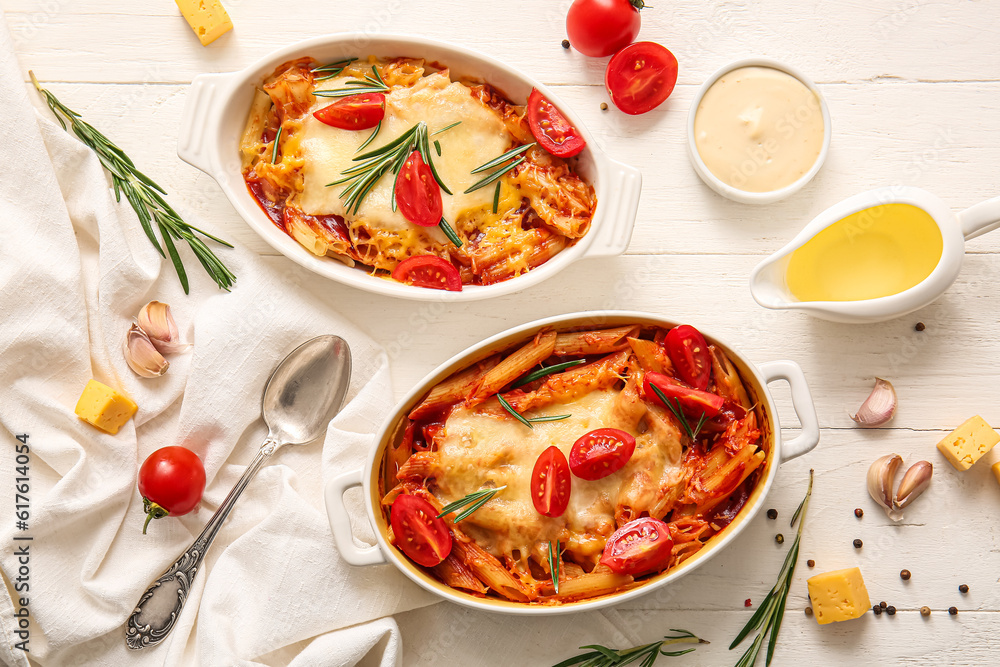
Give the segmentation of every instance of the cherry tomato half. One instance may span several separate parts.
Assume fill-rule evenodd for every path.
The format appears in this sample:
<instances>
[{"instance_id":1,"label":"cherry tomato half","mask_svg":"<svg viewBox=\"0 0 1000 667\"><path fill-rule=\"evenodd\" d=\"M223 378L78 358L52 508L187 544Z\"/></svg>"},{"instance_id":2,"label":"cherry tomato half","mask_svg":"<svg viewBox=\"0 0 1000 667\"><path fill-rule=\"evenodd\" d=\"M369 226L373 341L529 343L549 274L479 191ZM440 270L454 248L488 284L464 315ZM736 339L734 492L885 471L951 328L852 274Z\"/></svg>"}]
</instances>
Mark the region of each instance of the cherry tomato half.
<instances>
[{"instance_id":1,"label":"cherry tomato half","mask_svg":"<svg viewBox=\"0 0 1000 667\"><path fill-rule=\"evenodd\" d=\"M704 412L708 417L715 417L722 408L725 402L724 398L715 394L688 387L665 375L653 372L645 373L643 384L644 394L647 399L662 404L662 402L653 389L652 385L656 386L665 396L669 400L677 399L686 414L698 417Z\"/></svg>"},{"instance_id":2,"label":"cherry tomato half","mask_svg":"<svg viewBox=\"0 0 1000 667\"><path fill-rule=\"evenodd\" d=\"M557 447L551 446L542 453L537 460L533 469L530 488L534 507L541 514L551 517L557 517L563 514L568 507L571 490L571 479L570 470L565 456Z\"/></svg>"},{"instance_id":3,"label":"cherry tomato half","mask_svg":"<svg viewBox=\"0 0 1000 667\"><path fill-rule=\"evenodd\" d=\"M385 95L381 93L366 93L345 97L332 104L317 111L313 114L316 119L326 124L337 128L349 130L361 130L373 128L384 119L385 111Z\"/></svg>"},{"instance_id":4,"label":"cherry tomato half","mask_svg":"<svg viewBox=\"0 0 1000 667\"><path fill-rule=\"evenodd\" d=\"M662 569L669 564L673 543L668 524L652 517L643 517L630 522L613 533L606 543L600 562L619 574L639 575Z\"/></svg>"},{"instance_id":5,"label":"cherry tomato half","mask_svg":"<svg viewBox=\"0 0 1000 667\"><path fill-rule=\"evenodd\" d=\"M602 428L590 432L577 439L571 450L569 458L569 466L574 475L582 479L591 481L601 479L614 473L624 467L634 453L636 442L635 438L625 431L613 428Z\"/></svg>"},{"instance_id":6,"label":"cherry tomato half","mask_svg":"<svg viewBox=\"0 0 1000 667\"><path fill-rule=\"evenodd\" d=\"M678 67L677 60L669 50L653 42L637 42L626 47L614 55L609 62L606 70L605 83L608 92L616 107L627 114L636 115L648 112L663 103L672 93L677 79Z\"/></svg>"},{"instance_id":7,"label":"cherry tomato half","mask_svg":"<svg viewBox=\"0 0 1000 667\"><path fill-rule=\"evenodd\" d=\"M423 227L432 227L438 225L442 218L443 210L441 191L431 169L424 161L419 151L415 149L408 157L398 174L395 187L395 195L400 212L408 221Z\"/></svg>"},{"instance_id":8,"label":"cherry tomato half","mask_svg":"<svg viewBox=\"0 0 1000 667\"><path fill-rule=\"evenodd\" d=\"M680 376L684 381L696 388L704 391L708 388L712 365L710 350L704 337L697 329L689 325L680 325L670 330L666 337L665 344L668 355Z\"/></svg>"},{"instance_id":9,"label":"cherry tomato half","mask_svg":"<svg viewBox=\"0 0 1000 667\"><path fill-rule=\"evenodd\" d=\"M413 561L425 567L432 567L443 561L450 553L452 546L452 538L445 522L437 517L437 512L431 504L422 498L409 494L402 494L393 501L390 514L390 520L396 545Z\"/></svg>"},{"instance_id":10,"label":"cherry tomato half","mask_svg":"<svg viewBox=\"0 0 1000 667\"><path fill-rule=\"evenodd\" d=\"M205 471L201 459L189 449L179 446L168 446L155 451L145 460L140 468L138 478L138 488L144 500L144 507L147 517L143 527L144 535L151 519L158 519L169 515L178 516L186 514L196 508L201 500L206 481Z\"/></svg>"},{"instance_id":11,"label":"cherry tomato half","mask_svg":"<svg viewBox=\"0 0 1000 667\"><path fill-rule=\"evenodd\" d=\"M396 267L392 274L392 278L399 282L420 287L453 291L462 291L462 285L460 273L456 267L448 261L433 255L420 255L405 260Z\"/></svg>"},{"instance_id":12,"label":"cherry tomato half","mask_svg":"<svg viewBox=\"0 0 1000 667\"><path fill-rule=\"evenodd\" d=\"M530 131L541 147L553 155L565 158L577 155L585 148L586 143L581 134L555 106L536 89L533 89L528 99L528 119Z\"/></svg>"},{"instance_id":13,"label":"cherry tomato half","mask_svg":"<svg viewBox=\"0 0 1000 667\"><path fill-rule=\"evenodd\" d=\"M644 5L643 0L575 0L568 11L566 26L569 41L576 50L590 57L608 57L631 43L639 33L641 22L639 11Z\"/></svg>"}]
</instances>

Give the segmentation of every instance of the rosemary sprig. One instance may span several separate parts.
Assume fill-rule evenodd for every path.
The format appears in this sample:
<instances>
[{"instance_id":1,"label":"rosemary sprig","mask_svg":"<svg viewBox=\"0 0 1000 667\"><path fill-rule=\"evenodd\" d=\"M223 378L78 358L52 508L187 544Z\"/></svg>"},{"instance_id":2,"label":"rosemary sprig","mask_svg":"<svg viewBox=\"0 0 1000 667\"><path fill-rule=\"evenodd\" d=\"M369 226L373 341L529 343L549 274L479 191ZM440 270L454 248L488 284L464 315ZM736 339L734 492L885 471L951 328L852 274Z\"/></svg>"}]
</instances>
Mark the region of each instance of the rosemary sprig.
<instances>
[{"instance_id":1,"label":"rosemary sprig","mask_svg":"<svg viewBox=\"0 0 1000 667\"><path fill-rule=\"evenodd\" d=\"M283 130L283 126L279 126L278 130L275 137L272 150L271 163L274 164L277 162L278 152L281 135Z\"/></svg>"},{"instance_id":2,"label":"rosemary sprig","mask_svg":"<svg viewBox=\"0 0 1000 667\"><path fill-rule=\"evenodd\" d=\"M515 382L511 385L511 389L519 387L541 378L587 362L583 359L578 360L563 362L542 368L531 372Z\"/></svg>"},{"instance_id":3,"label":"rosemary sprig","mask_svg":"<svg viewBox=\"0 0 1000 667\"><path fill-rule=\"evenodd\" d=\"M439 226L451 242L451 243L460 248L463 244L462 240L443 216L439 224Z\"/></svg>"},{"instance_id":4,"label":"rosemary sprig","mask_svg":"<svg viewBox=\"0 0 1000 667\"><path fill-rule=\"evenodd\" d=\"M531 418L526 417L520 413L501 395L497 393L497 397L502 407L524 425L534 429L533 423L540 423L558 421L566 419L572 416L571 414L555 415L543 416Z\"/></svg>"},{"instance_id":5,"label":"rosemary sprig","mask_svg":"<svg viewBox=\"0 0 1000 667\"><path fill-rule=\"evenodd\" d=\"M499 201L501 192L501 187L502 183L498 181L495 189L492 207L492 213L497 215L499 205Z\"/></svg>"},{"instance_id":6,"label":"rosemary sprig","mask_svg":"<svg viewBox=\"0 0 1000 667\"><path fill-rule=\"evenodd\" d=\"M435 136L453 128L459 125L463 121L457 121L450 124L432 133L431 136Z\"/></svg>"},{"instance_id":7,"label":"rosemary sprig","mask_svg":"<svg viewBox=\"0 0 1000 667\"><path fill-rule=\"evenodd\" d=\"M524 162L526 158L522 157L520 159L495 171L486 177L475 183L463 192L467 194L496 182L514 168Z\"/></svg>"},{"instance_id":8,"label":"rosemary sprig","mask_svg":"<svg viewBox=\"0 0 1000 667\"><path fill-rule=\"evenodd\" d=\"M559 590L560 568L559 561L561 554L560 543L557 539L555 545L554 551L551 539L548 544L548 558L554 591L558 596Z\"/></svg>"},{"instance_id":9,"label":"rosemary sprig","mask_svg":"<svg viewBox=\"0 0 1000 667\"><path fill-rule=\"evenodd\" d=\"M799 524L796 536L779 572L777 581L757 611L740 632L729 648L733 649L743 641L751 632L760 629L759 633L736 665L736 667L750 667L755 664L765 636L770 633L765 665L770 665L783 618L787 599L798 557L805 516L813 485L813 470L810 469L807 493L791 518L790 527L793 527L798 519Z\"/></svg>"},{"instance_id":10,"label":"rosemary sprig","mask_svg":"<svg viewBox=\"0 0 1000 667\"><path fill-rule=\"evenodd\" d=\"M331 79L341 74L346 67L357 58L347 58L342 60L315 68L311 70L314 74L317 73L325 74L321 77L313 80L317 82Z\"/></svg>"},{"instance_id":11,"label":"rosemary sprig","mask_svg":"<svg viewBox=\"0 0 1000 667\"><path fill-rule=\"evenodd\" d=\"M391 89L382 78L378 70L377 66L372 66L372 70L374 77L366 74L363 79L358 79L346 81L343 88L313 91L313 95L317 97L335 98L346 97L366 93L383 93L387 92Z\"/></svg>"},{"instance_id":12,"label":"rosemary sprig","mask_svg":"<svg viewBox=\"0 0 1000 667\"><path fill-rule=\"evenodd\" d=\"M515 148L487 162L472 170L472 174L480 173L498 167L497 169L464 191L467 194L498 181L506 174L526 160L523 156L511 163L504 164L534 146L535 141ZM494 213L496 211L499 194L499 188L494 196Z\"/></svg>"},{"instance_id":13,"label":"rosemary sprig","mask_svg":"<svg viewBox=\"0 0 1000 667\"><path fill-rule=\"evenodd\" d=\"M660 655L673 657L683 655L695 651L694 647L678 651L667 651L662 647L677 644L709 644L709 642L699 638L689 631L676 629L669 630L679 634L672 636L666 636L661 641L626 649L617 650L598 645L581 646L580 649L591 649L591 651L573 657L559 663L553 667L572 667L578 665L582 667L618 667L639 661L640 667L652 667Z\"/></svg>"},{"instance_id":14,"label":"rosemary sprig","mask_svg":"<svg viewBox=\"0 0 1000 667\"><path fill-rule=\"evenodd\" d=\"M527 419L531 424L538 423L560 421L571 417L571 414L563 414L561 415L553 415L530 418Z\"/></svg>"},{"instance_id":15,"label":"rosemary sprig","mask_svg":"<svg viewBox=\"0 0 1000 667\"><path fill-rule=\"evenodd\" d=\"M482 172L501 165L511 159L537 144L533 142L515 148L479 166L471 171L473 174Z\"/></svg>"},{"instance_id":16,"label":"rosemary sprig","mask_svg":"<svg viewBox=\"0 0 1000 667\"><path fill-rule=\"evenodd\" d=\"M198 235L230 248L232 245L183 221L179 215L163 198L166 193L162 188L136 168L132 160L118 147L94 127L82 120L81 116L64 105L50 92L42 87L33 73L29 71L31 80L64 130L68 121L74 134L96 154L105 170L110 173L117 202L124 195L135 212L148 239L163 257L169 255L185 293L189 293L189 282L181 259L174 244L174 239L186 241L206 271L221 289L229 290L236 278ZM153 224L157 226L167 250L166 255L153 230Z\"/></svg>"},{"instance_id":17,"label":"rosemary sprig","mask_svg":"<svg viewBox=\"0 0 1000 667\"><path fill-rule=\"evenodd\" d=\"M671 411L682 426L693 443L700 432L704 424L707 420L707 413L703 412L697 424L693 429L687 419L683 412L680 401L676 398L672 401L666 397L664 393L655 384L649 383L660 400Z\"/></svg>"},{"instance_id":18,"label":"rosemary sprig","mask_svg":"<svg viewBox=\"0 0 1000 667\"><path fill-rule=\"evenodd\" d=\"M382 121L379 121L372 133L358 148L355 153L359 153L363 151L375 138L378 134L381 128Z\"/></svg>"},{"instance_id":19,"label":"rosemary sprig","mask_svg":"<svg viewBox=\"0 0 1000 667\"><path fill-rule=\"evenodd\" d=\"M453 523L458 523L466 518L479 509L488 502L498 493L506 488L506 485L500 487L488 489L482 489L472 493L443 507L437 518L441 518L464 507L467 508L453 519Z\"/></svg>"}]
</instances>

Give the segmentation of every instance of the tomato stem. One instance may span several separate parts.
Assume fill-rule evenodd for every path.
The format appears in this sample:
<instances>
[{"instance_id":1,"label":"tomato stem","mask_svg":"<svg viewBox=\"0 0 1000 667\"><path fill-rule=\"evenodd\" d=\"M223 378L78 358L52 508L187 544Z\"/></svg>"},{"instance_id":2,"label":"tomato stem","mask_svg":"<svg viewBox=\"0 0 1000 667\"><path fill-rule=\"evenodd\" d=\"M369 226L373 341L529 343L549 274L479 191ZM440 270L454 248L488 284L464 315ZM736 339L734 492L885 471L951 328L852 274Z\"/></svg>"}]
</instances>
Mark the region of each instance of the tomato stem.
<instances>
[{"instance_id":1,"label":"tomato stem","mask_svg":"<svg viewBox=\"0 0 1000 667\"><path fill-rule=\"evenodd\" d=\"M646 8L645 0L629 0L630 4L638 11Z\"/></svg>"},{"instance_id":2,"label":"tomato stem","mask_svg":"<svg viewBox=\"0 0 1000 667\"><path fill-rule=\"evenodd\" d=\"M157 504L145 498L143 500L144 510L147 515L143 527L143 533L145 536L148 525L152 519L157 519L169 516L169 511Z\"/></svg>"}]
</instances>

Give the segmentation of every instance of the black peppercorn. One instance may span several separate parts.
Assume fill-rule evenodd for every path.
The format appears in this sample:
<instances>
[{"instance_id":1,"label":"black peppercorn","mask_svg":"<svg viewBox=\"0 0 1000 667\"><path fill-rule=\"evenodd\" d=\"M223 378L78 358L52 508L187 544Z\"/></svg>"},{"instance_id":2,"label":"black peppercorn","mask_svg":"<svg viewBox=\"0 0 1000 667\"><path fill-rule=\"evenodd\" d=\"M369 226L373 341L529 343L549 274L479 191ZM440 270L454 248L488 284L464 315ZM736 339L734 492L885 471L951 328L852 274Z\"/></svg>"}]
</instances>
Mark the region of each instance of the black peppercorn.
<instances>
[{"instance_id":1,"label":"black peppercorn","mask_svg":"<svg viewBox=\"0 0 1000 667\"><path fill-rule=\"evenodd\" d=\"M881 615L882 611L883 611L882 607L878 605L874 605L872 609L873 609L873 611L876 616Z\"/></svg>"},{"instance_id":2,"label":"black peppercorn","mask_svg":"<svg viewBox=\"0 0 1000 667\"><path fill-rule=\"evenodd\" d=\"M929 616L931 613L931 609L926 606L922 606L920 610L921 615L925 617Z\"/></svg>"},{"instance_id":3,"label":"black peppercorn","mask_svg":"<svg viewBox=\"0 0 1000 667\"><path fill-rule=\"evenodd\" d=\"M806 607L804 610L805 615L808 616L812 616L813 614L813 609L810 607Z\"/></svg>"},{"instance_id":4,"label":"black peppercorn","mask_svg":"<svg viewBox=\"0 0 1000 667\"><path fill-rule=\"evenodd\" d=\"M915 326L915 330L919 332L923 331L927 328L923 322L918 322Z\"/></svg>"},{"instance_id":5,"label":"black peppercorn","mask_svg":"<svg viewBox=\"0 0 1000 667\"><path fill-rule=\"evenodd\" d=\"M862 548L863 544L862 540L860 539L855 539L853 542L854 548L858 549Z\"/></svg>"},{"instance_id":6,"label":"black peppercorn","mask_svg":"<svg viewBox=\"0 0 1000 667\"><path fill-rule=\"evenodd\" d=\"M775 537L775 539L778 544L782 544L784 542L784 538L783 534L778 533Z\"/></svg>"},{"instance_id":7,"label":"black peppercorn","mask_svg":"<svg viewBox=\"0 0 1000 667\"><path fill-rule=\"evenodd\" d=\"M767 517L772 520L776 519L778 515L776 509L769 509L767 512Z\"/></svg>"},{"instance_id":8,"label":"black peppercorn","mask_svg":"<svg viewBox=\"0 0 1000 667\"><path fill-rule=\"evenodd\" d=\"M570 47L570 43L568 39L564 39L561 44L564 49L569 49Z\"/></svg>"},{"instance_id":9,"label":"black peppercorn","mask_svg":"<svg viewBox=\"0 0 1000 667\"><path fill-rule=\"evenodd\" d=\"M900 576L903 581L908 580L911 578L911 574L909 570L904 569L900 572Z\"/></svg>"},{"instance_id":10,"label":"black peppercorn","mask_svg":"<svg viewBox=\"0 0 1000 667\"><path fill-rule=\"evenodd\" d=\"M957 607L952 606L954 607L950 607L948 611L950 615L957 615L958 611Z\"/></svg>"},{"instance_id":11,"label":"black peppercorn","mask_svg":"<svg viewBox=\"0 0 1000 667\"><path fill-rule=\"evenodd\" d=\"M965 584L963 584L959 586L959 591L964 594L969 592L969 586Z\"/></svg>"},{"instance_id":12,"label":"black peppercorn","mask_svg":"<svg viewBox=\"0 0 1000 667\"><path fill-rule=\"evenodd\" d=\"M890 606L886 608L886 613L891 616L896 614L896 609L894 606Z\"/></svg>"},{"instance_id":13,"label":"black peppercorn","mask_svg":"<svg viewBox=\"0 0 1000 667\"><path fill-rule=\"evenodd\" d=\"M888 604L884 601L883 601L879 603L879 605L883 610L886 609L887 605Z\"/></svg>"},{"instance_id":14,"label":"black peppercorn","mask_svg":"<svg viewBox=\"0 0 1000 667\"><path fill-rule=\"evenodd\" d=\"M861 518L863 515L863 510L860 508L854 509L854 513L856 517Z\"/></svg>"},{"instance_id":15,"label":"black peppercorn","mask_svg":"<svg viewBox=\"0 0 1000 667\"><path fill-rule=\"evenodd\" d=\"M600 109L603 111L605 111L609 108L608 107L607 103L602 102L600 105Z\"/></svg>"},{"instance_id":16,"label":"black peppercorn","mask_svg":"<svg viewBox=\"0 0 1000 667\"><path fill-rule=\"evenodd\" d=\"M815 565L815 561L811 559L810 558L807 562L807 566L812 569Z\"/></svg>"}]
</instances>

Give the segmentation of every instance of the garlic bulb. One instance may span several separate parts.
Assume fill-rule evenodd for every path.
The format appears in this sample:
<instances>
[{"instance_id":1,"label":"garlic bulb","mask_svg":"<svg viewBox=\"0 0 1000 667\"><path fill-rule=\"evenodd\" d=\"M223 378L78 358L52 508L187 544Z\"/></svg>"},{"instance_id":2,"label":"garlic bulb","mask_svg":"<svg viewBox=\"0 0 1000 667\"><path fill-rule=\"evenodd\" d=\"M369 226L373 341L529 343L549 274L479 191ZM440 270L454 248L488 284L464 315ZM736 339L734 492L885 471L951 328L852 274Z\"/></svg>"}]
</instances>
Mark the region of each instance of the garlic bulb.
<instances>
[{"instance_id":1,"label":"garlic bulb","mask_svg":"<svg viewBox=\"0 0 1000 667\"><path fill-rule=\"evenodd\" d=\"M162 376L167 370L169 365L153 344L148 336L137 324L133 323L127 334L123 344L123 352L125 359L132 370L141 377L150 378Z\"/></svg>"},{"instance_id":2,"label":"garlic bulb","mask_svg":"<svg viewBox=\"0 0 1000 667\"><path fill-rule=\"evenodd\" d=\"M851 418L862 427L876 427L884 424L892 419L897 405L897 398L893 385L888 381L877 377L875 386L856 414Z\"/></svg>"},{"instance_id":3,"label":"garlic bulb","mask_svg":"<svg viewBox=\"0 0 1000 667\"><path fill-rule=\"evenodd\" d=\"M894 478L899 467L903 462L901 457L896 454L890 454L882 457L873 462L868 471L867 478L868 491L872 497L885 511L888 517L894 521L900 521L903 517L902 513L894 506L893 487Z\"/></svg>"},{"instance_id":4,"label":"garlic bulb","mask_svg":"<svg viewBox=\"0 0 1000 667\"><path fill-rule=\"evenodd\" d=\"M172 316L169 305L154 300L145 305L140 311L137 317L138 326L143 330L157 350L164 354L180 352L186 350L190 345L181 342L177 326Z\"/></svg>"},{"instance_id":5,"label":"garlic bulb","mask_svg":"<svg viewBox=\"0 0 1000 667\"><path fill-rule=\"evenodd\" d=\"M923 492L930 483L933 470L932 464L926 461L919 461L908 469L902 479L896 492L895 501L896 506L901 509L906 507Z\"/></svg>"}]
</instances>

